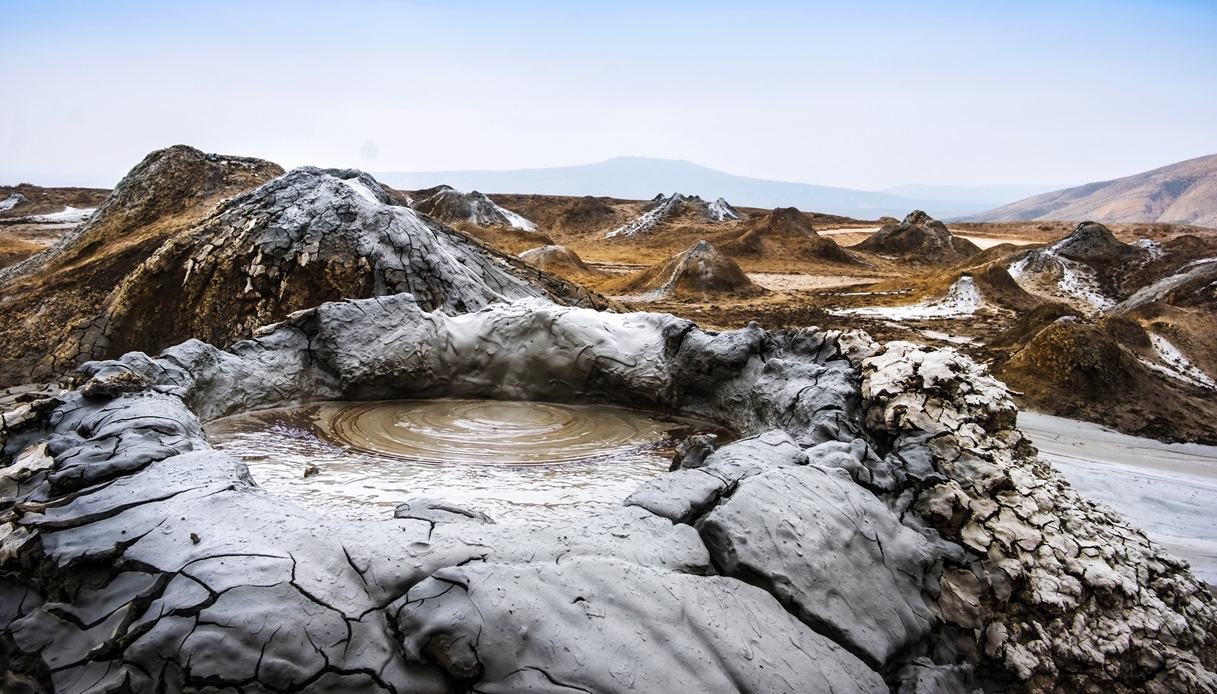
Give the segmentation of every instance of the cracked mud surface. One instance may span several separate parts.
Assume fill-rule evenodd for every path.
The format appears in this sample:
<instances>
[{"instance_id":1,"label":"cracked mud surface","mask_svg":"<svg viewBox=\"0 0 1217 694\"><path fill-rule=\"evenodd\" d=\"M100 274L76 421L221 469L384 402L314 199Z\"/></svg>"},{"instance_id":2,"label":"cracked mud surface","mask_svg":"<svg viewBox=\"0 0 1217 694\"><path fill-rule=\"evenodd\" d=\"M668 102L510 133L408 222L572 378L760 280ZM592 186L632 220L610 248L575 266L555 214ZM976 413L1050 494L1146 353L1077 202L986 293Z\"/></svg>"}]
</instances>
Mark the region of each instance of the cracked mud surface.
<instances>
[{"instance_id":1,"label":"cracked mud surface","mask_svg":"<svg viewBox=\"0 0 1217 694\"><path fill-rule=\"evenodd\" d=\"M950 692L973 687L991 691L1213 692L1217 611L1208 589L1127 521L1079 497L1014 428L1015 410L1004 388L964 355L896 342L881 347L862 333L742 330L713 334L664 314L612 314L527 300L453 316L397 294L304 310L225 351L193 339L152 358L138 352L83 367L90 380L76 391L24 404L3 419L4 468L0 480L0 656L4 688L65 691L549 691ZM305 510L254 485L244 465L207 445L201 423L221 416L298 401L442 396L607 403L667 410L728 424L745 438L715 449L702 440L689 441L674 471L644 484L621 507L593 518L538 526L492 525L439 499L419 500L392 519L344 521Z\"/></svg>"}]
</instances>

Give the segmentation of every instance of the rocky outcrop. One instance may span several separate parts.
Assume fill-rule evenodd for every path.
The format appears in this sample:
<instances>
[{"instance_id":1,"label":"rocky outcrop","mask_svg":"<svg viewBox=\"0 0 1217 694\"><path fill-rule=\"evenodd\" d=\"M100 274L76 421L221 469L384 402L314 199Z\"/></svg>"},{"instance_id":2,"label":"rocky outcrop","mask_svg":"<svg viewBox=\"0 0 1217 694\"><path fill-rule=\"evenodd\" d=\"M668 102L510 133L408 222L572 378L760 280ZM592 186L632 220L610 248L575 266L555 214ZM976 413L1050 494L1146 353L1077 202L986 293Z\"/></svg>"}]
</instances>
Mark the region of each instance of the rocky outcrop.
<instances>
[{"instance_id":1,"label":"rocky outcrop","mask_svg":"<svg viewBox=\"0 0 1217 694\"><path fill-rule=\"evenodd\" d=\"M87 365L82 389L29 402L4 417L0 510L0 646L6 688L29 684L61 691L201 689L207 687L311 691L677 691L803 692L808 691L1210 691L1217 683L1217 610L1207 588L1124 520L1080 498L1014 428L1015 411L1004 387L966 356L894 342L882 347L861 333L743 330L712 334L663 313L612 314L527 300L458 315L427 310L406 294L330 304L301 312L226 351L193 340L153 357L138 353ZM226 414L302 400L425 397L438 395L613 403L672 411L731 424L743 439L709 452L703 439L687 447L677 470L643 487L618 511L577 522L539 526L490 525L435 500L416 500L401 517L344 522L310 513L256 487L243 466L207 446L199 422Z\"/></svg>"},{"instance_id":2,"label":"rocky outcrop","mask_svg":"<svg viewBox=\"0 0 1217 694\"><path fill-rule=\"evenodd\" d=\"M678 192L669 197L660 194L652 202L651 206L642 215L626 224L607 233L604 238L629 238L650 233L661 223L682 211L686 198Z\"/></svg>"},{"instance_id":3,"label":"rocky outcrop","mask_svg":"<svg viewBox=\"0 0 1217 694\"><path fill-rule=\"evenodd\" d=\"M1070 235L1051 246L1051 250L1058 255L1071 260L1093 264L1097 262L1116 262L1131 255L1137 255L1139 248L1119 241L1106 226L1093 222L1081 222Z\"/></svg>"},{"instance_id":4,"label":"rocky outcrop","mask_svg":"<svg viewBox=\"0 0 1217 694\"><path fill-rule=\"evenodd\" d=\"M1217 444L1211 426L1217 411L1211 379L1203 369L1192 375L1190 365L1166 338L1148 333L1139 323L1117 315L1089 322L1074 316L1059 317L1028 336L998 368L998 374L1037 408L1050 413L1096 421L1136 435L1169 440L1183 440ZM1183 364L1171 363L1182 357Z\"/></svg>"},{"instance_id":5,"label":"rocky outcrop","mask_svg":"<svg viewBox=\"0 0 1217 694\"><path fill-rule=\"evenodd\" d=\"M981 250L969 240L954 236L943 223L930 217L922 210L914 210L898 224L886 224L864 241L856 245L855 248L886 256L893 256L906 260L930 263L954 263L976 254Z\"/></svg>"},{"instance_id":6,"label":"rocky outcrop","mask_svg":"<svg viewBox=\"0 0 1217 694\"><path fill-rule=\"evenodd\" d=\"M17 223L19 219L61 213L65 208L84 209L97 209L111 191L106 189L71 187L46 187L23 183L13 186L0 186L0 224Z\"/></svg>"},{"instance_id":7,"label":"rocky outcrop","mask_svg":"<svg viewBox=\"0 0 1217 694\"><path fill-rule=\"evenodd\" d=\"M637 297L645 301L678 298L708 298L720 296L754 296L766 293L763 288L753 283L737 264L706 241L702 240L683 252L651 268L605 283L600 287L606 292Z\"/></svg>"},{"instance_id":8,"label":"rocky outcrop","mask_svg":"<svg viewBox=\"0 0 1217 694\"><path fill-rule=\"evenodd\" d=\"M462 193L449 186L442 185L435 188L422 191L423 195L411 204L415 209L445 224L466 223L481 227L503 228L516 229L529 232L537 230L537 226L520 215L498 205L485 195L477 191Z\"/></svg>"}]
</instances>

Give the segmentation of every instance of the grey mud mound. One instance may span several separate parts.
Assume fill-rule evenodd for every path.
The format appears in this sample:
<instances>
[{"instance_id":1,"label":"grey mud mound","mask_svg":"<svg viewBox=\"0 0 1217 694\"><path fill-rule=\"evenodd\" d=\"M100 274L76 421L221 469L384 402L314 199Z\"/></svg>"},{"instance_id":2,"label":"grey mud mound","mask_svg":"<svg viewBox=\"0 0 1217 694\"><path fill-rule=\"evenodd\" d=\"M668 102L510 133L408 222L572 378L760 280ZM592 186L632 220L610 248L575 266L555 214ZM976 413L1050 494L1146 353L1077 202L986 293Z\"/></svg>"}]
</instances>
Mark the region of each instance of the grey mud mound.
<instances>
[{"instance_id":1,"label":"grey mud mound","mask_svg":"<svg viewBox=\"0 0 1217 694\"><path fill-rule=\"evenodd\" d=\"M809 465L766 471L743 480L732 495L704 518L702 531L716 565L731 576L754 577L802 619L834 635L839 642L878 668L898 652L923 640L933 624L933 613L921 596L927 567L932 563L931 546L920 534L902 525L878 498L853 482L845 470ZM876 566L886 567L886 571L873 571Z\"/></svg>"},{"instance_id":2,"label":"grey mud mound","mask_svg":"<svg viewBox=\"0 0 1217 694\"><path fill-rule=\"evenodd\" d=\"M713 335L669 314L609 314L530 298L459 315L425 310L413 296L401 295L320 305L224 350L193 339L152 358L137 352L85 366L81 390L24 401L3 417L0 493L0 690L126 691L601 692L1015 691L1210 692L1217 686L1214 597L1186 569L1119 517L1080 498L1016 430L1007 390L964 355L896 343L880 346L860 332L767 332L755 327ZM493 524L438 499L402 499L405 518L330 519L259 489L243 465L207 446L200 423L226 414L310 399L368 399L441 396L611 403L669 411L731 424L742 438L712 451L705 439L688 446L676 470L643 486L613 514L547 526Z\"/></svg>"},{"instance_id":3,"label":"grey mud mound","mask_svg":"<svg viewBox=\"0 0 1217 694\"><path fill-rule=\"evenodd\" d=\"M1081 222L1070 235L1053 245L1055 252L1061 256L1076 261L1089 263L1100 262L1115 262L1136 254L1141 251L1136 247L1119 241L1109 229L1102 224L1094 222Z\"/></svg>"}]
</instances>

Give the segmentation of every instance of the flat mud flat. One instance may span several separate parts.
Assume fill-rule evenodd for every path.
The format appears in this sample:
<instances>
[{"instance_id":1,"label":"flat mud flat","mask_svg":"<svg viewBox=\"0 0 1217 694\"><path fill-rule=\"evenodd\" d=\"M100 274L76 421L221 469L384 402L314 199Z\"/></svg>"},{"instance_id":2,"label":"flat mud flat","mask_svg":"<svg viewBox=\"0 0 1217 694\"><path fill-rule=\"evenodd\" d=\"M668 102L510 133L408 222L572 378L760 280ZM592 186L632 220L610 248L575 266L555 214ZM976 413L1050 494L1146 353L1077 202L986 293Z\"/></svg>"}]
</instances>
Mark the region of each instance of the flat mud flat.
<instances>
[{"instance_id":1,"label":"flat mud flat","mask_svg":"<svg viewBox=\"0 0 1217 694\"><path fill-rule=\"evenodd\" d=\"M981 236L962 234L956 234L956 236L969 240L982 250L1003 244L1009 244L1019 246L1034 245L1041 242L1029 238L1007 237Z\"/></svg>"},{"instance_id":2,"label":"flat mud flat","mask_svg":"<svg viewBox=\"0 0 1217 694\"><path fill-rule=\"evenodd\" d=\"M1217 447L1194 444L1175 444L1121 434L1091 423L1025 411L1019 414L1018 425L1040 451L1040 456L1062 472L1084 496L1108 505L1128 518L1171 552L1191 563L1193 572L1211 585L1217 585L1217 529L1213 523L1213 509L1217 507Z\"/></svg>"},{"instance_id":3,"label":"flat mud flat","mask_svg":"<svg viewBox=\"0 0 1217 694\"><path fill-rule=\"evenodd\" d=\"M390 517L395 506L415 497L436 497L487 514L498 522L538 522L591 516L617 506L641 483L668 470L676 443L691 433L713 430L709 424L610 406L453 399L359 402L325 402L267 410L219 419L206 426L211 444L245 461L258 485L305 506L340 517L358 519Z\"/></svg>"},{"instance_id":4,"label":"flat mud flat","mask_svg":"<svg viewBox=\"0 0 1217 694\"><path fill-rule=\"evenodd\" d=\"M842 227L816 231L822 236L835 236L841 244L848 246L862 242L878 231L880 227ZM1030 238L1013 236L1007 237L973 235L955 232L954 235L972 242L982 250L1002 244L1009 244L1021 246L1042 243L1044 241Z\"/></svg>"},{"instance_id":5,"label":"flat mud flat","mask_svg":"<svg viewBox=\"0 0 1217 694\"><path fill-rule=\"evenodd\" d=\"M878 281L878 279L858 276L788 273L747 273L750 279L755 283L769 290L778 292L816 290L868 284Z\"/></svg>"}]
</instances>

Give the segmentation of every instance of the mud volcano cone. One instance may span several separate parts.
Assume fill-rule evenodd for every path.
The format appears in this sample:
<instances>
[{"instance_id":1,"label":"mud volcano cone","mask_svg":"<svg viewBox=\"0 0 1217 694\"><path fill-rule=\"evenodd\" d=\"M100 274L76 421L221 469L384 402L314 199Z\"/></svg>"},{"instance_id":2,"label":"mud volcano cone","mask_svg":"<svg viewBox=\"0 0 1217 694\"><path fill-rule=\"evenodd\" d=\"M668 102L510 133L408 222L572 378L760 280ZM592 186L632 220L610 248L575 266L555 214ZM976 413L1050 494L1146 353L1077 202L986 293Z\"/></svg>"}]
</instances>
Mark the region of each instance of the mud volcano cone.
<instances>
[{"instance_id":1,"label":"mud volcano cone","mask_svg":"<svg viewBox=\"0 0 1217 694\"><path fill-rule=\"evenodd\" d=\"M562 277L580 279L592 279L605 278L607 274L588 265L580 258L576 252L568 247L560 245L548 245L531 249L520 254L519 258L532 266L542 270Z\"/></svg>"},{"instance_id":2,"label":"mud volcano cone","mask_svg":"<svg viewBox=\"0 0 1217 694\"><path fill-rule=\"evenodd\" d=\"M835 242L816 233L810 223L797 208L789 207L775 209L750 225L742 234L721 244L722 253L730 256L755 258L766 257L796 258L837 263L858 264L857 260Z\"/></svg>"},{"instance_id":3,"label":"mud volcano cone","mask_svg":"<svg viewBox=\"0 0 1217 694\"><path fill-rule=\"evenodd\" d=\"M953 262L972 256L980 251L979 247L966 239L954 236L942 222L932 218L925 211L913 210L900 224L887 224L869 238L855 247L859 249L887 256L897 256L903 259L926 263Z\"/></svg>"},{"instance_id":4,"label":"mud volcano cone","mask_svg":"<svg viewBox=\"0 0 1217 694\"><path fill-rule=\"evenodd\" d=\"M767 293L765 289L753 283L732 259L720 252L707 241L701 240L683 252L658 265L609 284L614 293L641 295L649 299L676 298L704 298L728 296L755 296Z\"/></svg>"}]
</instances>

